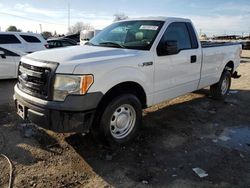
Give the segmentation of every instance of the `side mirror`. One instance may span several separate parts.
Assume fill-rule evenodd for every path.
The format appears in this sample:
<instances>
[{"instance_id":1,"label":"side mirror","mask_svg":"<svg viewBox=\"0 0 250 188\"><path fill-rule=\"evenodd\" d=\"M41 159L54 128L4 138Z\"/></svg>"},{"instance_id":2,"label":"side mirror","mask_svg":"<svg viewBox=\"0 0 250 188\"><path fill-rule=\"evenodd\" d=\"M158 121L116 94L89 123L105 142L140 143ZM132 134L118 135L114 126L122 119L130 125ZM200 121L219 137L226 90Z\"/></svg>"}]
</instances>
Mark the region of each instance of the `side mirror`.
<instances>
[{"instance_id":1,"label":"side mirror","mask_svg":"<svg viewBox=\"0 0 250 188\"><path fill-rule=\"evenodd\" d=\"M0 51L0 55L4 60L6 58L5 53L4 51Z\"/></svg>"},{"instance_id":2,"label":"side mirror","mask_svg":"<svg viewBox=\"0 0 250 188\"><path fill-rule=\"evenodd\" d=\"M165 43L167 54L167 55L171 55L176 54L179 52L178 49L178 45L177 41L169 41L171 40L165 42Z\"/></svg>"},{"instance_id":3,"label":"side mirror","mask_svg":"<svg viewBox=\"0 0 250 188\"><path fill-rule=\"evenodd\" d=\"M168 40L166 41L160 45L159 46L157 50L158 55L160 56L169 55L173 55L178 53L179 52L178 47L178 42L173 40Z\"/></svg>"}]
</instances>

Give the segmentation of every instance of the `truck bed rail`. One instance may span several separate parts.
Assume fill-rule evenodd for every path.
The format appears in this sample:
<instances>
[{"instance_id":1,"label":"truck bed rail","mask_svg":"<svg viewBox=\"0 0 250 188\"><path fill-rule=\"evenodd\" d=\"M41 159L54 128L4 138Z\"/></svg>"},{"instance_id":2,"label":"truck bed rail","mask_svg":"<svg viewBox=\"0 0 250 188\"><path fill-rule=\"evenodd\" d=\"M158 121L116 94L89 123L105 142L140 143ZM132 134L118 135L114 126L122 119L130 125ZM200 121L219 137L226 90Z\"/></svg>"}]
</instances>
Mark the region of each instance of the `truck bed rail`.
<instances>
[{"instance_id":1,"label":"truck bed rail","mask_svg":"<svg viewBox=\"0 0 250 188\"><path fill-rule=\"evenodd\" d=\"M215 47L226 46L237 45L241 44L240 45L242 44L238 42L223 42L209 41L201 41L201 44L202 48Z\"/></svg>"}]
</instances>

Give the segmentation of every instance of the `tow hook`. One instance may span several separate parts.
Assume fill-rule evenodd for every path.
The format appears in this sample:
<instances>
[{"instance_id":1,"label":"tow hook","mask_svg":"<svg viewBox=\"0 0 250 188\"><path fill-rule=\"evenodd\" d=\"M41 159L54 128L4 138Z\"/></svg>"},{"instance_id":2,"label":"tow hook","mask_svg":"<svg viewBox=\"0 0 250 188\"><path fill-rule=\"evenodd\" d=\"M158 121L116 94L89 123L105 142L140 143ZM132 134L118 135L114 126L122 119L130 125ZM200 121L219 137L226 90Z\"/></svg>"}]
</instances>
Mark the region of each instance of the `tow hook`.
<instances>
[{"instance_id":1,"label":"tow hook","mask_svg":"<svg viewBox=\"0 0 250 188\"><path fill-rule=\"evenodd\" d=\"M236 70L232 75L233 78L236 79L237 79L241 77L241 74L240 76Z\"/></svg>"}]
</instances>

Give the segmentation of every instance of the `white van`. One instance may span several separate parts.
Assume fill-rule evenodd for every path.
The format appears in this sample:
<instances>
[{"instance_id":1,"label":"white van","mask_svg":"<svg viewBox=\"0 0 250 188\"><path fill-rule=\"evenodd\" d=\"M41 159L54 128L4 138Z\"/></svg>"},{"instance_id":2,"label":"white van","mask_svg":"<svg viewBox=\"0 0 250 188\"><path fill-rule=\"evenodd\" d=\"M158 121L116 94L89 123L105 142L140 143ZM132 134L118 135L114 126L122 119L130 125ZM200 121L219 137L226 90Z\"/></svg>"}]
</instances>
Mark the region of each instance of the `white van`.
<instances>
[{"instance_id":1,"label":"white van","mask_svg":"<svg viewBox=\"0 0 250 188\"><path fill-rule=\"evenodd\" d=\"M102 31L100 30L84 30L80 32L80 45L85 45L85 43L86 43L100 32Z\"/></svg>"},{"instance_id":2,"label":"white van","mask_svg":"<svg viewBox=\"0 0 250 188\"><path fill-rule=\"evenodd\" d=\"M0 46L6 48L24 52L25 53L31 53L37 51L43 50L47 48L48 46L48 44L44 38L39 34L32 33L16 32L0 32Z\"/></svg>"}]
</instances>

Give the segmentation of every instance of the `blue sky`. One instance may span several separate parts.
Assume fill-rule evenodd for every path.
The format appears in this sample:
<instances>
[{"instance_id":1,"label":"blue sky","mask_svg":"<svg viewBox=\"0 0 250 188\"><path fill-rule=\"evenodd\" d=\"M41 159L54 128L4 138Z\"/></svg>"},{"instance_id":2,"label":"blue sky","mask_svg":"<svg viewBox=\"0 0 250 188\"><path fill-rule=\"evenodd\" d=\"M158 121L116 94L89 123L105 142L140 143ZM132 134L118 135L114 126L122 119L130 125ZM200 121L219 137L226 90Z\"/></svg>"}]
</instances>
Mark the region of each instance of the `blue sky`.
<instances>
[{"instance_id":1,"label":"blue sky","mask_svg":"<svg viewBox=\"0 0 250 188\"><path fill-rule=\"evenodd\" d=\"M42 30L55 31L59 33L63 33L67 32L67 10L68 4L70 1L71 19L71 25L78 21L89 23L97 29L101 29L112 22L114 13L124 13L131 17L160 16L171 16L184 17L192 19L198 31L200 30L208 35L229 34L249 34L250 30L250 0L208 0L204 1L200 0L152 0L148 1L144 0L91 0L70 0L24 0L20 1L14 0L0 0L0 24L1 30L5 30L10 25L15 25L24 31L30 30L35 32L40 30L39 24L42 24Z\"/></svg>"}]
</instances>

